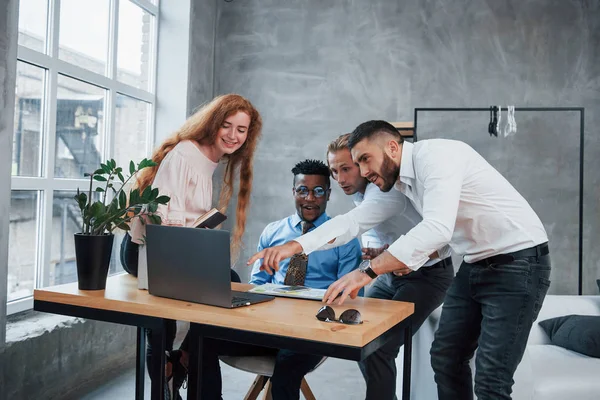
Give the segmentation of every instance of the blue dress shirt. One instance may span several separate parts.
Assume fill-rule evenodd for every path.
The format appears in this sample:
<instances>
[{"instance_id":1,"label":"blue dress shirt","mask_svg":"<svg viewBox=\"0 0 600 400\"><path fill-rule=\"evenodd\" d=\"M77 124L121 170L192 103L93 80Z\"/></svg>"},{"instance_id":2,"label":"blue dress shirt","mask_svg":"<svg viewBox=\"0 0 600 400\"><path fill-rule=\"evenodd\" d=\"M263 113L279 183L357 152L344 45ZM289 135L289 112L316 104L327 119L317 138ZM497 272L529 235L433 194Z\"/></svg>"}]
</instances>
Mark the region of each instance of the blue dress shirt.
<instances>
[{"instance_id":1,"label":"blue dress shirt","mask_svg":"<svg viewBox=\"0 0 600 400\"><path fill-rule=\"evenodd\" d=\"M312 288L325 289L344 275L356 269L361 261L361 248L358 240L354 239L346 244L332 249L314 252L309 255L305 281L305 285ZM297 238L302 234L302 221L298 214L294 214L286 218L270 223L263 231L260 237L257 252L269 247L280 245ZM283 284L286 274L290 259L283 260L279 264L279 270L272 275L260 269L262 259L256 261L253 267L250 283L258 285L268 283ZM331 218L324 212L313 223L316 228ZM361 288L360 296L364 292Z\"/></svg>"}]
</instances>

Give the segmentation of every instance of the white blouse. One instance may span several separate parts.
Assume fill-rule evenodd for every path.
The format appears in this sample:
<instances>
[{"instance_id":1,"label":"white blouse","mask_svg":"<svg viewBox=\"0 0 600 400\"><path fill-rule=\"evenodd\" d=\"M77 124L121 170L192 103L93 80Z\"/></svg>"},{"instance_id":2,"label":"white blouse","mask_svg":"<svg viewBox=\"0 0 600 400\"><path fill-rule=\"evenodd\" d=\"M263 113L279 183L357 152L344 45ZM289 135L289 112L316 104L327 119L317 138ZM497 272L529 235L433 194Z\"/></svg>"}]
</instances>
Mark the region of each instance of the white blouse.
<instances>
[{"instance_id":1,"label":"white blouse","mask_svg":"<svg viewBox=\"0 0 600 400\"><path fill-rule=\"evenodd\" d=\"M170 201L165 205L159 205L157 212L161 215L163 225L191 226L197 218L211 209L213 191L212 176L218 164L206 157L195 143L189 140L185 140L178 143L165 157L161 163L152 184L152 188L158 188L160 195L170 196ZM144 245L140 249L138 269L139 288L147 288L147 266ZM131 225L130 234L134 243L142 244L145 234L145 227L139 219L135 218Z\"/></svg>"}]
</instances>

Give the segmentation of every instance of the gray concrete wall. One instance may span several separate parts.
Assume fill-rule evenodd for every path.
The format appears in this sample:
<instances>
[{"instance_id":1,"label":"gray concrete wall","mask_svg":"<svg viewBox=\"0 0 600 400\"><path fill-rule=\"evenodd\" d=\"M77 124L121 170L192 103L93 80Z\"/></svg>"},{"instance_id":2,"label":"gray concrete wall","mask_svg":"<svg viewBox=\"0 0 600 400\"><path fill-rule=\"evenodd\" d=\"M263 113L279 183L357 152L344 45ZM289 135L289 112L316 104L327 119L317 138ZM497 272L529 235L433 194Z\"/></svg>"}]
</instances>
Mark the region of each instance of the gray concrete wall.
<instances>
[{"instance_id":1,"label":"gray concrete wall","mask_svg":"<svg viewBox=\"0 0 600 400\"><path fill-rule=\"evenodd\" d=\"M99 384L117 376L126 370L134 367L136 330L132 327L56 316L50 318L46 315L38 313L29 313L20 323L10 324L9 335L10 340L0 354L0 400L59 399L77 399Z\"/></svg>"},{"instance_id":2,"label":"gray concrete wall","mask_svg":"<svg viewBox=\"0 0 600 400\"><path fill-rule=\"evenodd\" d=\"M6 320L7 284L8 264L8 244L11 173L12 147L16 69L18 1L14 0L6 0L0 10L0 350L4 346L6 330L5 328Z\"/></svg>"},{"instance_id":3,"label":"gray concrete wall","mask_svg":"<svg viewBox=\"0 0 600 400\"><path fill-rule=\"evenodd\" d=\"M190 30L188 83L187 116L191 115L198 107L212 99L214 86L214 58L217 0L195 0L191 2L190 17Z\"/></svg>"},{"instance_id":4,"label":"gray concrete wall","mask_svg":"<svg viewBox=\"0 0 600 400\"><path fill-rule=\"evenodd\" d=\"M215 73L215 93L237 92L249 97L262 112L265 122L264 136L257 153L253 201L242 259L252 254L264 225L293 212L290 168L300 159L311 157L323 159L327 143L335 136L352 130L359 123L369 119L412 120L414 107L451 106L487 107L492 104L527 106L556 106L573 105L586 107L585 278L585 293L597 293L595 278L600 277L600 251L595 245L600 232L599 138L596 127L600 124L600 2L567 1L513 0L498 2L392 0L353 1L301 1L254 0L218 3ZM553 264L551 293L577 293L578 120L576 115L517 114L518 132L514 138L491 140L487 134L488 115L421 115L421 138L442 137L462 139L475 147L522 192L542 218L551 238ZM332 215L343 211L350 205L339 190L334 190L330 207ZM249 270L239 261L236 268L247 278Z\"/></svg>"}]
</instances>

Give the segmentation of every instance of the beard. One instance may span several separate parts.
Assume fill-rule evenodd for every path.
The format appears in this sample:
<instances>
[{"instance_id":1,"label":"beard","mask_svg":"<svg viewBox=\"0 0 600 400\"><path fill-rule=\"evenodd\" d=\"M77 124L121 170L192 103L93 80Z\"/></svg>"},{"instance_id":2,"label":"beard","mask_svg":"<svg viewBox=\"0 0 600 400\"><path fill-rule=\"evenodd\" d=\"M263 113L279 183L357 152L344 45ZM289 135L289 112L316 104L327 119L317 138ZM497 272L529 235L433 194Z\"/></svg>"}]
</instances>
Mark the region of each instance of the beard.
<instances>
[{"instance_id":1,"label":"beard","mask_svg":"<svg viewBox=\"0 0 600 400\"><path fill-rule=\"evenodd\" d=\"M382 186L379 188L383 192L389 192L392 188L398 178L400 170L400 167L395 165L393 161L388 155L384 153L383 156L383 161L381 167L381 171L380 176L383 182Z\"/></svg>"}]
</instances>

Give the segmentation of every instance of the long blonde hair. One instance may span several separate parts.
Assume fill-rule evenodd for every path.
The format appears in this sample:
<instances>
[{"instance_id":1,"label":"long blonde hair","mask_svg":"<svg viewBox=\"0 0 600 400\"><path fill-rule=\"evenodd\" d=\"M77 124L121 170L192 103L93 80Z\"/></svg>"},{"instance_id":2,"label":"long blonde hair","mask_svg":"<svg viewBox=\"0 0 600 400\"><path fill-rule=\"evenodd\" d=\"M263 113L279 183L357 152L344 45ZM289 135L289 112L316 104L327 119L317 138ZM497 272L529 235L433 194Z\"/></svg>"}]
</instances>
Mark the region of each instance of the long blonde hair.
<instances>
[{"instance_id":1,"label":"long blonde hair","mask_svg":"<svg viewBox=\"0 0 600 400\"><path fill-rule=\"evenodd\" d=\"M163 142L159 148L155 150L151 159L158 164L154 167L149 167L142 170L137 178L137 187L142 191L153 182L159 167L166 155L180 142L184 140L193 140L202 145L211 145L215 143L219 130L226 118L241 111L249 115L250 121L246 140L242 146L231 155L227 154L223 156L227 163L220 195L218 208L225 214L232 195L235 178L239 170L239 187L236 214L236 221L231 248L233 259L237 258L241 244L241 240L244 233L252 186L253 172L253 157L262 129L262 118L254 106L245 98L236 94L229 94L219 96L203 106L187 119L181 128Z\"/></svg>"}]
</instances>

